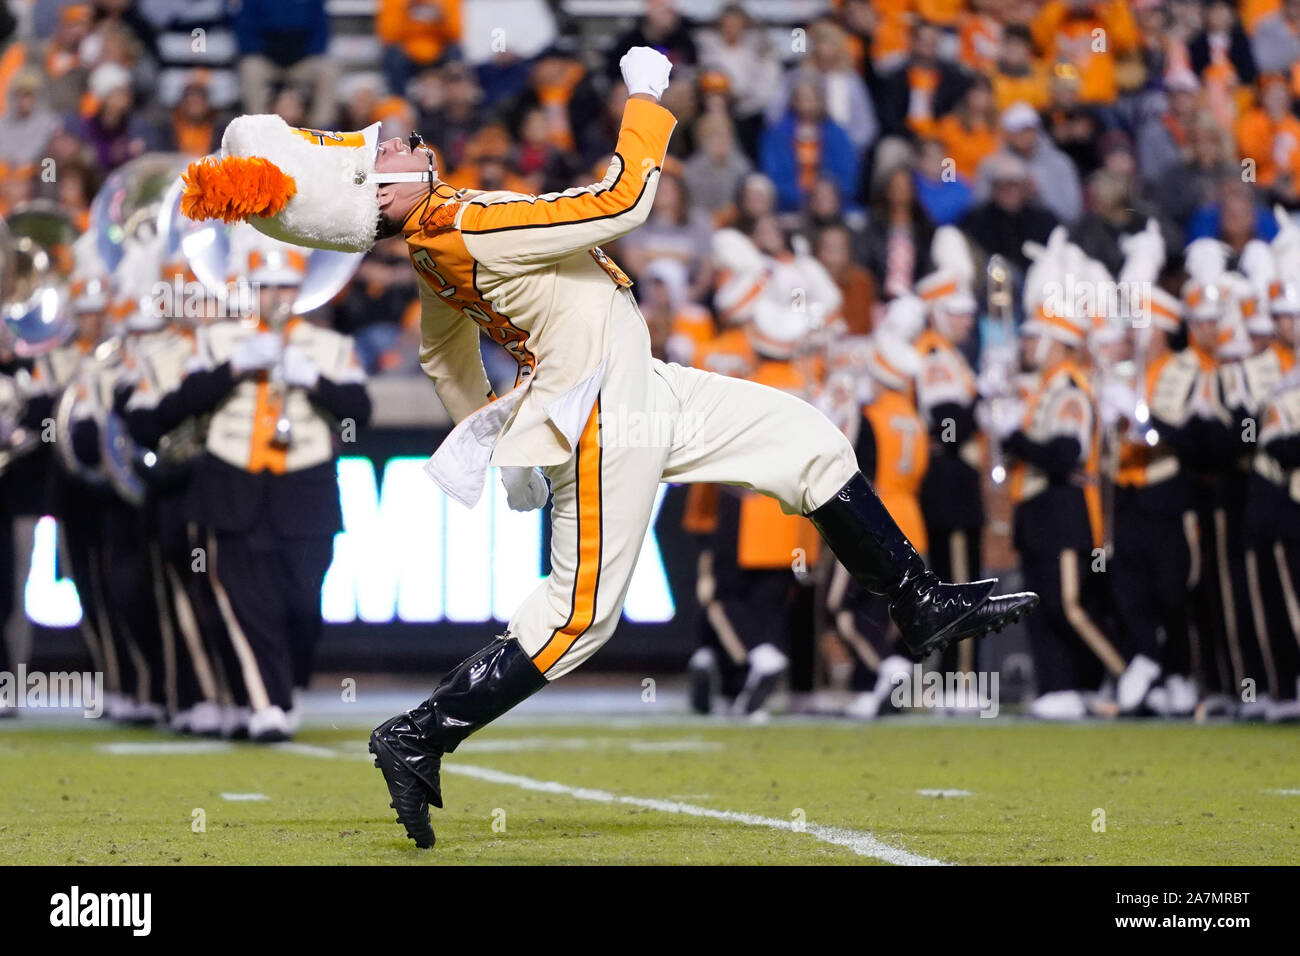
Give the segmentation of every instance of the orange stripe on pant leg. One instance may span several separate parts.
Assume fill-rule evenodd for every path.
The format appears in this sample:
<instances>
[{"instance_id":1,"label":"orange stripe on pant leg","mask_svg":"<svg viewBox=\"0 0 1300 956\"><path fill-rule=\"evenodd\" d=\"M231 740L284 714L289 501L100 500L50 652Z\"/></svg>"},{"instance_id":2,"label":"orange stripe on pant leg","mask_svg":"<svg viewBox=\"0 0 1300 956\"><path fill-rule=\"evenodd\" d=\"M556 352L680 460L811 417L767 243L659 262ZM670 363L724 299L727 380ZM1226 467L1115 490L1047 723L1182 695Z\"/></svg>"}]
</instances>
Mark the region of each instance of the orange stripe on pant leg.
<instances>
[{"instance_id":1,"label":"orange stripe on pant leg","mask_svg":"<svg viewBox=\"0 0 1300 956\"><path fill-rule=\"evenodd\" d=\"M602 450L598 441L598 420L600 405L598 398L580 437L576 453L576 490L578 501L578 560L575 576L570 615L565 624L555 630L546 644L531 660L544 675L591 625L595 616L597 591L602 554L601 473Z\"/></svg>"}]
</instances>

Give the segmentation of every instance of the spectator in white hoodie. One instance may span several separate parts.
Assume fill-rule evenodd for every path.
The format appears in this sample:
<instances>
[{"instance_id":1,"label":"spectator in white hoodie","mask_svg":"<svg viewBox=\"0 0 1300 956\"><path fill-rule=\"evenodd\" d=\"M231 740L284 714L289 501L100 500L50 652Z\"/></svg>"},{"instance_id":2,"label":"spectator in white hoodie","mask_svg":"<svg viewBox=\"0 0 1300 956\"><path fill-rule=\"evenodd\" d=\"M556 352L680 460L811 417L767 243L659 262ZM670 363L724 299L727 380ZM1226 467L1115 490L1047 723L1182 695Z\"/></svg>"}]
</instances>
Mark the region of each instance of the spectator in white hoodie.
<instances>
[{"instance_id":1,"label":"spectator in white hoodie","mask_svg":"<svg viewBox=\"0 0 1300 956\"><path fill-rule=\"evenodd\" d=\"M732 3L721 12L715 28L703 30L698 37L700 66L706 70L714 70L726 77L734 101L732 111L736 121L738 138L743 149L751 156L755 156L765 108L777 94L781 83L781 62L760 27L756 25L742 6Z\"/></svg>"}]
</instances>

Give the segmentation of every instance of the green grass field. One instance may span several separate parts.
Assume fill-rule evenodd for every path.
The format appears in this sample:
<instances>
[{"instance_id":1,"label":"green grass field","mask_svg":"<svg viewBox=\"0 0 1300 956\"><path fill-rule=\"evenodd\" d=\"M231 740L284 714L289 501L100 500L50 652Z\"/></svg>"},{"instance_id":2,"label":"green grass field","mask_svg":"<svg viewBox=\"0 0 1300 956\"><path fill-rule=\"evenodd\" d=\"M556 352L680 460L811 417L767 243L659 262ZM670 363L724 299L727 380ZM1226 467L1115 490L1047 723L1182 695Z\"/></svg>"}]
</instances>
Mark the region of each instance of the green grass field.
<instances>
[{"instance_id":1,"label":"green grass field","mask_svg":"<svg viewBox=\"0 0 1300 956\"><path fill-rule=\"evenodd\" d=\"M865 726L789 720L758 726L677 721L563 724L508 721L476 735L449 759L443 787L449 809L433 812L439 845L431 852L416 851L393 820L382 781L364 751L367 727L305 730L294 744L271 747L183 740L162 733L75 721L0 727L0 861L32 864L420 864L461 863L848 864L935 861L958 864L1300 864L1300 732L1288 727L1143 723L1052 727L1013 721L936 722L922 718ZM1094 830L1097 809L1105 812L1105 832Z\"/></svg>"}]
</instances>

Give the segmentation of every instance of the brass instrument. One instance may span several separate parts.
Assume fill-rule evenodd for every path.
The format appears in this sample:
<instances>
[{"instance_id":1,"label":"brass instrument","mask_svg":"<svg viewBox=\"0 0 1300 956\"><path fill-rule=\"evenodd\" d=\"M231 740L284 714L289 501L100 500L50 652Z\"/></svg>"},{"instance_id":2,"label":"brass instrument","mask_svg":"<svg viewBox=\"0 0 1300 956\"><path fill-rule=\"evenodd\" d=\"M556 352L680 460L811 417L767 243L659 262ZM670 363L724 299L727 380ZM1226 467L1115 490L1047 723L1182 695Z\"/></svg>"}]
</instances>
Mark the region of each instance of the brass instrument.
<instances>
[{"instance_id":1,"label":"brass instrument","mask_svg":"<svg viewBox=\"0 0 1300 956\"><path fill-rule=\"evenodd\" d=\"M43 199L21 204L7 217L0 243L3 247L3 271L0 280L0 311L15 354L28 358L45 354L67 341L74 331L71 309L70 281L73 263L72 245L78 235L71 219L56 205Z\"/></svg>"},{"instance_id":2,"label":"brass instrument","mask_svg":"<svg viewBox=\"0 0 1300 956\"><path fill-rule=\"evenodd\" d=\"M88 484L110 486L127 501L138 504L143 498L144 487L140 468L152 464L153 453L144 453L134 444L119 416L113 411L113 387L129 367L126 339L118 334L98 344L92 356L86 357L60 397L55 411L56 453L66 469ZM161 199L185 165L183 158L174 154L152 153L136 158L113 172L93 199L90 211L90 231L98 254L108 272L116 274L131 244L157 241ZM97 468L86 467L75 455L69 435L76 421L91 417L98 430L101 460Z\"/></svg>"},{"instance_id":3,"label":"brass instrument","mask_svg":"<svg viewBox=\"0 0 1300 956\"><path fill-rule=\"evenodd\" d=\"M0 474L4 473L13 461L35 450L39 444L39 434L22 426L22 417L27 401L26 387L30 379L30 374L21 369L16 376L0 375Z\"/></svg>"}]
</instances>

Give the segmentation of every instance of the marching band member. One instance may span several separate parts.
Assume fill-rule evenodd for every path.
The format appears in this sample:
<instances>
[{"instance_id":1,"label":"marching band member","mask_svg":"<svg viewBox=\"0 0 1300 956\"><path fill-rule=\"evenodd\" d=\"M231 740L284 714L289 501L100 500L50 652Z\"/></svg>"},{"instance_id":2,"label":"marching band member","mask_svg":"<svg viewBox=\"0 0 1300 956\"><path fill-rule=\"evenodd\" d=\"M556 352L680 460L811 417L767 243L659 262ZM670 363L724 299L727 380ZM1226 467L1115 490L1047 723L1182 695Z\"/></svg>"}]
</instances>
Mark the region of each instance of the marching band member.
<instances>
[{"instance_id":1,"label":"marching band member","mask_svg":"<svg viewBox=\"0 0 1300 956\"><path fill-rule=\"evenodd\" d=\"M1029 631L1038 694L1029 713L1043 719L1078 719L1087 715L1089 703L1084 691L1097 687L1104 675L1118 677L1126 669L1124 660L1098 623L1105 591L1094 561L1103 539L1100 479L1100 436L1085 349L1092 316L1071 296L1058 294L1071 288L1070 278L1084 276L1083 254L1067 244L1063 228L1056 230L1036 263L1035 282L1059 282L1055 296L1026 278L1026 308L1035 303L1031 324L1037 340L1032 364L1038 371L1038 386L1025 405L1005 403L991 424L1012 467L1011 493L1014 506L1014 542L1022 560L1026 584L1042 596L1043 612L1030 618Z\"/></svg>"},{"instance_id":2,"label":"marching band member","mask_svg":"<svg viewBox=\"0 0 1300 956\"><path fill-rule=\"evenodd\" d=\"M863 587L887 595L906 647L919 655L1023 617L1037 601L1034 595L992 596L997 582L949 585L928 570L857 467L852 447L821 412L778 390L656 360L626 276L599 247L640 226L649 213L675 120L658 102L672 64L661 53L638 46L621 61L630 92L615 152L605 180L541 198L508 192L460 192L438 180L432 152L395 140L348 152L306 144L275 117L238 117L227 128L221 160L191 166L183 206L190 216L241 218L308 243L365 249L381 235L405 234L422 289L424 339L422 364L457 425L426 467L450 496L469 506L480 498L490 464L502 466L510 505L527 510L544 505L551 487L551 573L521 604L504 635L453 669L425 702L375 728L370 745L406 834L424 848L435 842L428 807L442 805L440 760L471 733L583 663L614 634L661 481L742 483L776 497L788 513L806 515ZM605 446L600 439L602 422L626 412L690 425L670 445ZM516 388L494 400L478 351L481 331L503 343L520 364ZM278 188L246 190L252 168ZM324 169L335 157L352 168L346 169Z\"/></svg>"},{"instance_id":3,"label":"marching band member","mask_svg":"<svg viewBox=\"0 0 1300 956\"><path fill-rule=\"evenodd\" d=\"M1187 428L1189 441L1183 460L1192 484L1200 532L1200 580L1194 592L1196 629L1195 651L1201 697L1197 715L1236 713L1241 685L1235 682L1244 676L1241 625L1248 610L1239 515L1245 475L1239 462L1254 446L1243 446L1237 420L1225 399L1225 383L1232 388L1235 377L1224 375L1224 348L1234 349L1240 341L1235 333L1240 322L1236 283L1227 271L1227 248L1213 239L1197 239L1185 250L1185 267L1189 277L1181 291L1188 336L1187 356L1181 360L1191 374Z\"/></svg>"},{"instance_id":4,"label":"marching band member","mask_svg":"<svg viewBox=\"0 0 1300 956\"><path fill-rule=\"evenodd\" d=\"M805 629L800 611L807 607L792 567L812 568L821 550L815 530L802 516L783 514L775 500L752 491L696 484L691 491L693 501L713 500L713 527L701 559L699 588L705 613L704 642L688 664L697 709L702 711L707 687L734 699L734 711L750 717L765 715L768 698L790 666L791 635ZM812 395L819 369L808 367L810 336L835 321L842 297L818 262L801 250L774 255L761 252L748 238L732 230L722 230L713 244L725 264L717 297L731 324L731 331L696 347L696 365L803 396Z\"/></svg>"},{"instance_id":5,"label":"marching band member","mask_svg":"<svg viewBox=\"0 0 1300 956\"><path fill-rule=\"evenodd\" d=\"M940 226L935 232L930 255L937 269L917 283L917 294L927 306L927 326L914 343L921 360L916 382L916 403L929 429L930 462L921 486L921 504L927 530L931 566L944 580L967 581L977 579L982 567L982 533L985 520L980 471L981 458L975 414L978 397L976 377L967 358L976 323L976 301L973 294L974 266L966 240L954 227ZM968 672L974 669L974 644L964 640L949 657L946 668Z\"/></svg>"},{"instance_id":6,"label":"marching band member","mask_svg":"<svg viewBox=\"0 0 1300 956\"><path fill-rule=\"evenodd\" d=\"M1269 690L1272 701L1265 704L1265 718L1271 721L1300 721L1300 599L1297 584L1300 580L1300 378L1296 371L1296 351L1300 343L1300 229L1283 209L1276 210L1280 229L1271 246L1275 270L1268 292L1268 306L1276 327L1276 340L1268 347L1273 357L1261 359L1262 352L1248 360L1250 378L1273 381L1272 393L1263 395L1259 412L1259 448L1254 458L1246 506L1247 565L1255 630L1267 654Z\"/></svg>"},{"instance_id":7,"label":"marching band member","mask_svg":"<svg viewBox=\"0 0 1300 956\"><path fill-rule=\"evenodd\" d=\"M855 450L861 471L870 476L881 500L919 554L927 554L929 543L919 498L930 457L927 425L914 404L914 382L921 369L921 357L906 338L906 330L919 328L923 321L923 305L913 296L901 296L891 301L886 322L871 336L863 351L863 369L868 377L869 396L860 409L861 421L856 431ZM855 664L850 684L857 692L844 714L857 720L876 717L892 686L890 681L898 669L897 635L880 600L854 585L846 569L837 563L827 594L828 610L839 635L851 651Z\"/></svg>"},{"instance_id":8,"label":"marching band member","mask_svg":"<svg viewBox=\"0 0 1300 956\"><path fill-rule=\"evenodd\" d=\"M1133 374L1125 379L1112 375L1099 390L1099 409L1104 427L1118 430L1118 445L1110 477L1114 485L1109 583L1128 665L1115 690L1120 714L1149 711L1182 716L1190 715L1197 701L1191 677L1189 599L1196 569L1197 525L1191 490L1178 457L1188 449L1185 426L1189 414L1190 384L1197 368L1193 357L1172 351L1169 338L1179 332L1181 309L1178 299L1156 285L1165 257L1164 240L1154 220L1144 230L1121 240L1126 258L1118 280L1125 308L1118 318L1128 326Z\"/></svg>"},{"instance_id":9,"label":"marching band member","mask_svg":"<svg viewBox=\"0 0 1300 956\"><path fill-rule=\"evenodd\" d=\"M122 257L114 271L109 315L115 323L114 336L97 351L90 378L92 414L73 428L73 440L84 463L97 467L107 480L108 493L101 499L99 516L102 535L103 581L112 633L118 644L119 662L125 656L134 682L135 722L153 724L163 721L174 703L174 666L164 623L165 602L160 603L151 548L151 533L145 509L144 487L133 445L127 441L124 426L115 409L118 391L129 391L138 380L142 356L166 343L165 321L152 299L161 264L161 239L145 230L124 239Z\"/></svg>"},{"instance_id":10,"label":"marching band member","mask_svg":"<svg viewBox=\"0 0 1300 956\"><path fill-rule=\"evenodd\" d=\"M49 473L50 510L58 519L62 552L68 559L68 574L76 588L82 611L79 627L94 669L105 674L105 715L129 717L136 707L123 693L122 672L112 631L103 576L103 539L100 521L100 501L110 493L98 468L80 463L66 426L72 422L57 416L55 453ZM43 416L56 416L56 408L69 409L74 416L84 414L90 396L88 383L95 367L94 352L108 338L111 277L96 248L94 235L86 233L73 244L74 263L70 286L70 303L74 319L74 333L69 342L37 360L33 373L44 394Z\"/></svg>"},{"instance_id":11,"label":"marching band member","mask_svg":"<svg viewBox=\"0 0 1300 956\"><path fill-rule=\"evenodd\" d=\"M196 361L195 331L182 302L172 301L165 332L135 354L135 377L115 398L115 407L133 440L153 457L151 467L140 469L145 483L142 508L167 661L169 708L173 730L207 736L235 730L230 709L247 704L238 675L238 663L207 575L196 571L195 560L207 542L197 524L191 494L194 461L206 436L206 419L180 416L179 394L187 369ZM163 265L160 281L165 289L176 289L189 275L183 262L170 262Z\"/></svg>"},{"instance_id":12,"label":"marching band member","mask_svg":"<svg viewBox=\"0 0 1300 956\"><path fill-rule=\"evenodd\" d=\"M204 454L196 461L191 494L201 525L209 530L206 552L211 583L239 662L239 676L248 698L247 734L256 742L284 741L294 733L293 689L305 685L322 628L320 592L342 521L336 472L337 440L367 423L371 406L350 339L291 311L307 264L305 251L242 229L247 245L247 278L261 289L257 322L229 318L198 329L197 360L180 388L180 412L186 417L210 417Z\"/></svg>"},{"instance_id":13,"label":"marching band member","mask_svg":"<svg viewBox=\"0 0 1300 956\"><path fill-rule=\"evenodd\" d=\"M1238 443L1234 449L1233 465L1224 484L1227 495L1219 498L1224 503L1228 532L1228 552L1237 603L1238 634L1235 648L1230 646L1230 658L1235 680L1236 716L1243 719L1265 719L1281 691L1264 610L1259 564L1261 551L1271 543L1271 533L1258 540L1249 527L1252 497L1258 498L1254 467L1261 454L1259 436L1263 415L1282 378L1294 363L1294 353L1276 341L1276 326L1269 311L1270 289L1274 285L1275 265L1272 247L1260 239L1247 242L1239 257L1238 272L1228 274L1234 294L1231 314L1237 323L1232 344L1238 352L1220 368L1224 402L1230 411Z\"/></svg>"},{"instance_id":14,"label":"marching band member","mask_svg":"<svg viewBox=\"0 0 1300 956\"><path fill-rule=\"evenodd\" d=\"M815 530L805 517L783 513L775 500L748 489L720 488L717 528L713 537L713 590L709 617L725 648L739 644L745 653L738 662L744 675L734 703L735 713L755 719L766 715L769 698L790 666L791 642L812 623L798 620L808 603L800 600L800 578L791 569L810 569L817 561L821 545ZM788 300L764 297L745 326L757 363L746 379L799 396L810 396L816 383L800 357L814 324L809 312L793 310Z\"/></svg>"}]
</instances>

